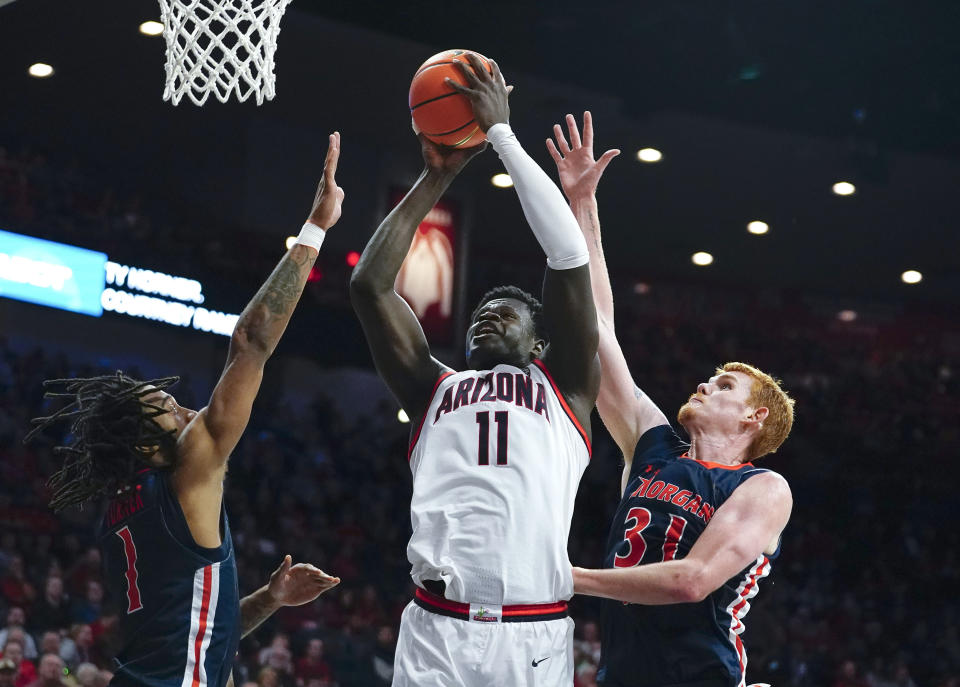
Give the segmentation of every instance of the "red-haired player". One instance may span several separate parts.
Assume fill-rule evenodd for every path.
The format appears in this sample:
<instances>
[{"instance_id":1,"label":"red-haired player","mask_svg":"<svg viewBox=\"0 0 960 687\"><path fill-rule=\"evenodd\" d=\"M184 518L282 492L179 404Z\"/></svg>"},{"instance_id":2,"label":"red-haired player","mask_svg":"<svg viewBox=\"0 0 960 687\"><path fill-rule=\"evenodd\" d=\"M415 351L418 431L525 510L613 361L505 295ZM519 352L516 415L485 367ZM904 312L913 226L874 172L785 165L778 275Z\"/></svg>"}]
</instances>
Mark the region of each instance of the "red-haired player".
<instances>
[{"instance_id":1,"label":"red-haired player","mask_svg":"<svg viewBox=\"0 0 960 687\"><path fill-rule=\"evenodd\" d=\"M621 500L611 528L603 570L573 569L576 593L604 597L602 653L598 682L606 687L733 687L745 685L746 656L739 634L759 581L770 572L770 561L779 554L779 539L791 513L792 497L786 481L774 472L753 466L752 462L777 449L789 434L793 420L793 401L773 378L749 365L729 362L700 384L680 410L677 419L691 437L689 445L674 432L662 411L635 384L614 331L613 298L601 244L595 189L606 166L619 152L613 149L594 161L592 118L586 112L582 138L572 115L567 115L569 144L559 124L553 128L557 143L549 139L546 145L558 168L561 184L588 243L593 292L598 314L603 375L597 405L601 418L624 455Z\"/></svg>"}]
</instances>

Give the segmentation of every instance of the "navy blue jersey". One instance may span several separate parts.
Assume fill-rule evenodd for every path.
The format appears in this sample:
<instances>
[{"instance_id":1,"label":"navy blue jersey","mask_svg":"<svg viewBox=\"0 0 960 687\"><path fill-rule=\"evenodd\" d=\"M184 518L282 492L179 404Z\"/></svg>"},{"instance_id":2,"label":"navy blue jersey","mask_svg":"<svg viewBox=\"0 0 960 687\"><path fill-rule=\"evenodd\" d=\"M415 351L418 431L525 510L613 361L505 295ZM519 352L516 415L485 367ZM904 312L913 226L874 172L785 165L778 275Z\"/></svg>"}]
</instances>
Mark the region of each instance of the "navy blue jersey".
<instances>
[{"instance_id":1,"label":"navy blue jersey","mask_svg":"<svg viewBox=\"0 0 960 687\"><path fill-rule=\"evenodd\" d=\"M597 682L607 687L735 687L745 685L746 656L740 636L744 629L743 620L757 591L757 582L770 573L770 562L780 551L771 556L762 555L701 602L658 606L630 604L609 600L603 600L603 653ZM681 440L668 424L650 429L638 440L626 488L611 527L604 566L608 568L628 567L684 558L717 510L744 480L767 471L747 463L735 467L691 459L685 455L689 445Z\"/></svg>"},{"instance_id":2,"label":"navy blue jersey","mask_svg":"<svg viewBox=\"0 0 960 687\"><path fill-rule=\"evenodd\" d=\"M148 470L140 474L136 484L110 501L101 524L99 536L108 588L122 604L120 633L124 643L116 659L115 677L110 685L144 685L150 687L223 687L228 680L240 637L239 598L235 558L226 512L221 506L222 545L216 548L201 548L194 541L167 472Z\"/></svg>"}]
</instances>

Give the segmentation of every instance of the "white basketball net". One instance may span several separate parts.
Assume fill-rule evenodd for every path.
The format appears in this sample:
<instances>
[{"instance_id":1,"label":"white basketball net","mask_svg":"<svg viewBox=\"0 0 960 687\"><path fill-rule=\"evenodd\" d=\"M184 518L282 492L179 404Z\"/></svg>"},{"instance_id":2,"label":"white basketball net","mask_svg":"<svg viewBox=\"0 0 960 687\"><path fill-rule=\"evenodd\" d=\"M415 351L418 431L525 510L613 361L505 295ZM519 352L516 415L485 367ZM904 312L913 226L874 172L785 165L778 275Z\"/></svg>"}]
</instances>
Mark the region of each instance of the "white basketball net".
<instances>
[{"instance_id":1,"label":"white basketball net","mask_svg":"<svg viewBox=\"0 0 960 687\"><path fill-rule=\"evenodd\" d=\"M197 106L202 106L212 92L220 102L226 102L232 93L241 103L254 94L258 105L275 97L274 55L276 50L281 18L290 0L159 0L167 48L166 81L163 98L177 105L185 93Z\"/></svg>"}]
</instances>

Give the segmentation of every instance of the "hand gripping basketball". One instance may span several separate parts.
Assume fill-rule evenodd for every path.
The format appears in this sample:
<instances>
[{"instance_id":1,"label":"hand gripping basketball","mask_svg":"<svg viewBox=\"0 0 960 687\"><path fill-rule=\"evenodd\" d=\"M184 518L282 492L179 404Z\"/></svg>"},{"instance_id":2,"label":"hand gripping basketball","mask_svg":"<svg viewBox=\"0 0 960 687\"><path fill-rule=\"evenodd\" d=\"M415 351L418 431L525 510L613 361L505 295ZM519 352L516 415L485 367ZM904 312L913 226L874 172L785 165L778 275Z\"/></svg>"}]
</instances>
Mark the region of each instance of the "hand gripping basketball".
<instances>
[{"instance_id":1,"label":"hand gripping basketball","mask_svg":"<svg viewBox=\"0 0 960 687\"><path fill-rule=\"evenodd\" d=\"M467 148L451 148L432 141L423 134L418 134L422 149L422 153L426 167L431 170L444 174L457 174L473 157L486 150L489 144L485 141L480 144Z\"/></svg>"},{"instance_id":2,"label":"hand gripping basketball","mask_svg":"<svg viewBox=\"0 0 960 687\"><path fill-rule=\"evenodd\" d=\"M456 63L468 85L465 87L449 78L445 80L447 85L463 95L470 101L477 124L484 133L492 126L498 123L509 123L509 111L508 96L513 89L512 86L507 86L496 62L491 59L492 73L487 72L479 58L467 52L466 57L473 69L462 62Z\"/></svg>"}]
</instances>

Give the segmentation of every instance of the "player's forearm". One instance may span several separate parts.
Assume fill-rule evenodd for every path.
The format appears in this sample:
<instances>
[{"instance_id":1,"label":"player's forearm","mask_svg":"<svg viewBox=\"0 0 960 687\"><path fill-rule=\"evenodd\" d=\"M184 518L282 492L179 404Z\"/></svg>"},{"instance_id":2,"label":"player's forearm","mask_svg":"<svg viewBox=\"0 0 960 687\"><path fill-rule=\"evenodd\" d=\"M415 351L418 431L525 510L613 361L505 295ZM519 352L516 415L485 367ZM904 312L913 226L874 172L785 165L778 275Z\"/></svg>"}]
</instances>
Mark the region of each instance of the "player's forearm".
<instances>
[{"instance_id":1,"label":"player's forearm","mask_svg":"<svg viewBox=\"0 0 960 687\"><path fill-rule=\"evenodd\" d=\"M594 301L600 321L601 327L608 326L612 331L614 320L614 303L611 284L601 241L601 230L598 215L598 206L595 195L591 195L581 198L571 198L570 205L587 245Z\"/></svg>"},{"instance_id":2,"label":"player's forearm","mask_svg":"<svg viewBox=\"0 0 960 687\"><path fill-rule=\"evenodd\" d=\"M269 593L267 585L264 586L240 600L241 628L243 638L255 629L279 608L280 604Z\"/></svg>"},{"instance_id":3,"label":"player's forearm","mask_svg":"<svg viewBox=\"0 0 960 687\"><path fill-rule=\"evenodd\" d=\"M394 289L396 278L408 253L418 226L443 194L455 177L454 173L446 173L425 169L412 189L381 223L367 244L351 277L351 290L355 293L380 293Z\"/></svg>"},{"instance_id":4,"label":"player's forearm","mask_svg":"<svg viewBox=\"0 0 960 687\"><path fill-rule=\"evenodd\" d=\"M271 355L284 331L301 296L308 276L318 256L316 249L297 243L290 249L240 315L235 328L231 343L231 356L241 350L254 350L266 356Z\"/></svg>"},{"instance_id":5,"label":"player's forearm","mask_svg":"<svg viewBox=\"0 0 960 687\"><path fill-rule=\"evenodd\" d=\"M648 605L661 605L696 602L706 597L699 569L683 560L678 560L626 568L602 569L573 568L574 593L611 599L624 602Z\"/></svg>"},{"instance_id":6,"label":"player's forearm","mask_svg":"<svg viewBox=\"0 0 960 687\"><path fill-rule=\"evenodd\" d=\"M488 130L487 135L511 177L518 194L524 214L532 231L546 254L548 267L555 270L571 269L586 264L588 260L587 246L574 218L560 190L543 170L524 150L507 124L497 123Z\"/></svg>"}]
</instances>

